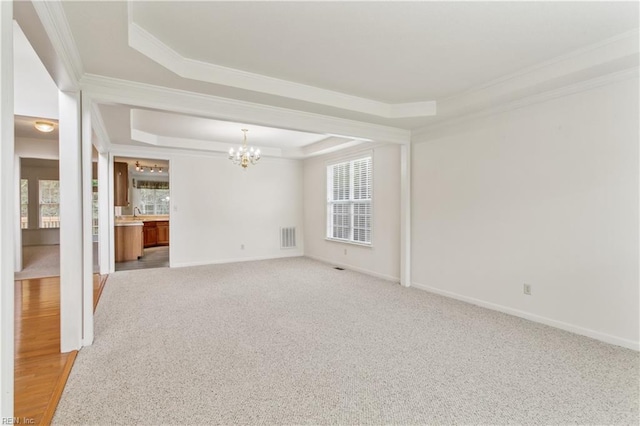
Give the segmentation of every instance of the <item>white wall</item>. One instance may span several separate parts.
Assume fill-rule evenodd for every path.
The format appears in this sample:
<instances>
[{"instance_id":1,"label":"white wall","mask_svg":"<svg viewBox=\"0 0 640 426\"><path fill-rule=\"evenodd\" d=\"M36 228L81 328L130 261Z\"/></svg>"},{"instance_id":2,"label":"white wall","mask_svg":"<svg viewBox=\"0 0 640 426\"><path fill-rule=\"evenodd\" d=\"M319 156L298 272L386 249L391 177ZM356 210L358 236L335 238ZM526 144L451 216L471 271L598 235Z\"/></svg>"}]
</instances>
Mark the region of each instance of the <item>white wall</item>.
<instances>
[{"instance_id":1,"label":"white wall","mask_svg":"<svg viewBox=\"0 0 640 426\"><path fill-rule=\"evenodd\" d=\"M400 145L386 145L366 148L362 146L325 156L311 158L304 161L304 207L305 255L314 258L389 279L399 280L400 266ZM327 162L351 156L363 150L367 152L373 151L373 213L372 246L370 247L326 240L326 216L327 212L326 175Z\"/></svg>"},{"instance_id":2,"label":"white wall","mask_svg":"<svg viewBox=\"0 0 640 426\"><path fill-rule=\"evenodd\" d=\"M302 165L300 161L263 158L260 163L245 170L221 156L202 156L194 155L172 155L170 166L171 170L170 192L171 196L170 253L172 267L302 255L304 251L302 204ZM296 226L297 230L297 249L281 249L279 237L280 227Z\"/></svg>"},{"instance_id":3,"label":"white wall","mask_svg":"<svg viewBox=\"0 0 640 426\"><path fill-rule=\"evenodd\" d=\"M415 144L413 149L412 258L414 285L530 318L621 345L638 348L639 333L638 218L638 139L638 79L632 79L533 105L441 131L424 143ZM532 296L523 295L523 283L532 284Z\"/></svg>"},{"instance_id":4,"label":"white wall","mask_svg":"<svg viewBox=\"0 0 640 426\"><path fill-rule=\"evenodd\" d=\"M22 158L57 159L59 158L59 146L57 140L36 139L24 138L15 138L15 155Z\"/></svg>"}]
</instances>

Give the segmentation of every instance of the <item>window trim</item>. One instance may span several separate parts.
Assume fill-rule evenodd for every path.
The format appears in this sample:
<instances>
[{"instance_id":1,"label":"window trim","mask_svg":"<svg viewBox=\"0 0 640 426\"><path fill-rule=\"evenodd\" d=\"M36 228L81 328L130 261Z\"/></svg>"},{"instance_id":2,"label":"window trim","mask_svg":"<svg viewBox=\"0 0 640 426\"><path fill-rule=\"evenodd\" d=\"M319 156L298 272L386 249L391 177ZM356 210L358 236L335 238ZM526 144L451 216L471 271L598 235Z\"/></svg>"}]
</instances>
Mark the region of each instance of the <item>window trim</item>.
<instances>
[{"instance_id":1,"label":"window trim","mask_svg":"<svg viewBox=\"0 0 640 426\"><path fill-rule=\"evenodd\" d=\"M41 182L58 182L58 191L60 186L60 179L40 179L39 177L38 182L38 225L37 229L41 230L56 229L60 229L60 195L59 191L58 193L58 203L42 203L42 186ZM58 226L50 227L46 227L42 226L43 222L42 221L43 218L42 213L42 206L45 205L58 206L58 222L57 220Z\"/></svg>"},{"instance_id":2,"label":"window trim","mask_svg":"<svg viewBox=\"0 0 640 426\"><path fill-rule=\"evenodd\" d=\"M142 201L142 191L153 191L155 196L156 191L167 191L167 197L170 197L170 187L168 188L139 188L140 194L140 198L139 202L141 214L146 215L158 215L160 216L169 215L171 211L171 207L170 200L167 200L167 209L166 213L157 212L159 204L157 203L158 199L155 199L155 203L153 205L153 213L147 212L146 209L146 205Z\"/></svg>"},{"instance_id":3,"label":"window trim","mask_svg":"<svg viewBox=\"0 0 640 426\"><path fill-rule=\"evenodd\" d=\"M325 195L326 199L325 216L325 227L324 236L326 241L334 242L372 248L374 245L374 223L373 221L375 204L374 197L375 180L374 177L374 169L375 159L373 150L369 149L367 150L359 151L348 155L326 161L324 165L325 175ZM331 176L329 176L329 167L336 165L356 161L370 157L371 161L371 198L369 202L371 210L370 242L366 243L352 240L353 239L341 239L330 236L331 224L331 215L330 210L331 202L329 199L329 187ZM350 178L350 184L351 194L353 194L353 180ZM353 224L351 227L351 233L353 236ZM352 200L348 203L353 204Z\"/></svg>"}]
</instances>

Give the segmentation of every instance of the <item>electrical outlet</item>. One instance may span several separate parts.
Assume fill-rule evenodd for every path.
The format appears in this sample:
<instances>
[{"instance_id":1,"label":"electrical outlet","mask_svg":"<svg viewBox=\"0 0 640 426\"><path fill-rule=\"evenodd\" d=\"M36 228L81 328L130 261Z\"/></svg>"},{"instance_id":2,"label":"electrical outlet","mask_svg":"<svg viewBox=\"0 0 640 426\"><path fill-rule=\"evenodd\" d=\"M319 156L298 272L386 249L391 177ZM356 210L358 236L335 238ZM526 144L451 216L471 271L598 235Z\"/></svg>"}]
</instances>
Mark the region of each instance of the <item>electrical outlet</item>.
<instances>
[{"instance_id":1,"label":"electrical outlet","mask_svg":"<svg viewBox=\"0 0 640 426\"><path fill-rule=\"evenodd\" d=\"M530 296L532 293L532 287L530 284L526 284L526 282L523 286L523 293Z\"/></svg>"},{"instance_id":2,"label":"electrical outlet","mask_svg":"<svg viewBox=\"0 0 640 426\"><path fill-rule=\"evenodd\" d=\"M241 250L244 250L245 249L245 245L243 244L241 244L240 248L241 246Z\"/></svg>"},{"instance_id":3,"label":"electrical outlet","mask_svg":"<svg viewBox=\"0 0 640 426\"><path fill-rule=\"evenodd\" d=\"M344 251L344 255L347 255L347 250L345 247Z\"/></svg>"}]
</instances>

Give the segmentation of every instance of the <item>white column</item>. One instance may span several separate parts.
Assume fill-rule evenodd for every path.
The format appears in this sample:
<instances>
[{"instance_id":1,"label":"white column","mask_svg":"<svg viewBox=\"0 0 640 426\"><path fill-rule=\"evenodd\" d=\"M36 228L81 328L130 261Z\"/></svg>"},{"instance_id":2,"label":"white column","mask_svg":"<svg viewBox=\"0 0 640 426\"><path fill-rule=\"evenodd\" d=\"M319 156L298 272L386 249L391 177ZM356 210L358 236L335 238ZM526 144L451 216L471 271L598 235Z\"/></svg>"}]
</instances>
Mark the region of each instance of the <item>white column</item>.
<instances>
[{"instance_id":1,"label":"white column","mask_svg":"<svg viewBox=\"0 0 640 426\"><path fill-rule=\"evenodd\" d=\"M92 173L93 169L92 158L93 145L92 140L91 115L91 101L88 97L81 93L82 117L81 121L82 131L81 143L82 161L81 167L82 173L82 222L83 233L82 237L83 259L83 325L82 346L87 346L92 344L94 339L93 310L94 303L93 286L93 247L92 224Z\"/></svg>"},{"instance_id":2,"label":"white column","mask_svg":"<svg viewBox=\"0 0 640 426\"><path fill-rule=\"evenodd\" d=\"M109 200L109 189L111 186L111 182L109 178L109 157L108 153L100 153L98 159L98 205L99 217L98 221L99 231L99 256L100 274L103 275L110 273L111 255L110 246L111 210Z\"/></svg>"},{"instance_id":3,"label":"white column","mask_svg":"<svg viewBox=\"0 0 640 426\"><path fill-rule=\"evenodd\" d=\"M13 173L14 161L14 111L13 46L13 4L9 1L2 1L0 5L0 177L0 198L2 202L0 206L0 419L9 419L13 417L14 367L14 254L15 214L14 210L15 194Z\"/></svg>"},{"instance_id":4,"label":"white column","mask_svg":"<svg viewBox=\"0 0 640 426\"><path fill-rule=\"evenodd\" d=\"M80 97L78 92L59 92L59 153L60 183L60 307L61 353L79 349L82 345L83 287L84 268L83 245L82 149L80 133Z\"/></svg>"},{"instance_id":5,"label":"white column","mask_svg":"<svg viewBox=\"0 0 640 426\"><path fill-rule=\"evenodd\" d=\"M408 287L411 285L411 167L411 143L401 145L401 181L400 232L400 244L401 248L400 259L400 271L401 285Z\"/></svg>"}]
</instances>

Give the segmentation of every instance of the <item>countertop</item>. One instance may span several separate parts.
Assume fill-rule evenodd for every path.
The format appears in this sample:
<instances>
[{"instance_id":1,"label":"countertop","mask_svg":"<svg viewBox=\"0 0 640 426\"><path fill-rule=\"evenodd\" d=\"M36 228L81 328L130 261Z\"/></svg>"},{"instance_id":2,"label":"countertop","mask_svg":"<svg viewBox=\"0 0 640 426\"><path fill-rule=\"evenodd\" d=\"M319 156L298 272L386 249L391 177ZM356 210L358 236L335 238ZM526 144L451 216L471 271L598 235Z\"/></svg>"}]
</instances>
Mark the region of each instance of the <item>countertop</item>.
<instances>
[{"instance_id":1,"label":"countertop","mask_svg":"<svg viewBox=\"0 0 640 426\"><path fill-rule=\"evenodd\" d=\"M115 217L115 226L142 226L144 222L161 222L159 221L168 222L169 220L169 215L140 215L134 216L130 215Z\"/></svg>"},{"instance_id":2,"label":"countertop","mask_svg":"<svg viewBox=\"0 0 640 426\"><path fill-rule=\"evenodd\" d=\"M129 226L143 226L143 221L135 220L131 220L117 221L117 219L115 225L116 227Z\"/></svg>"}]
</instances>

